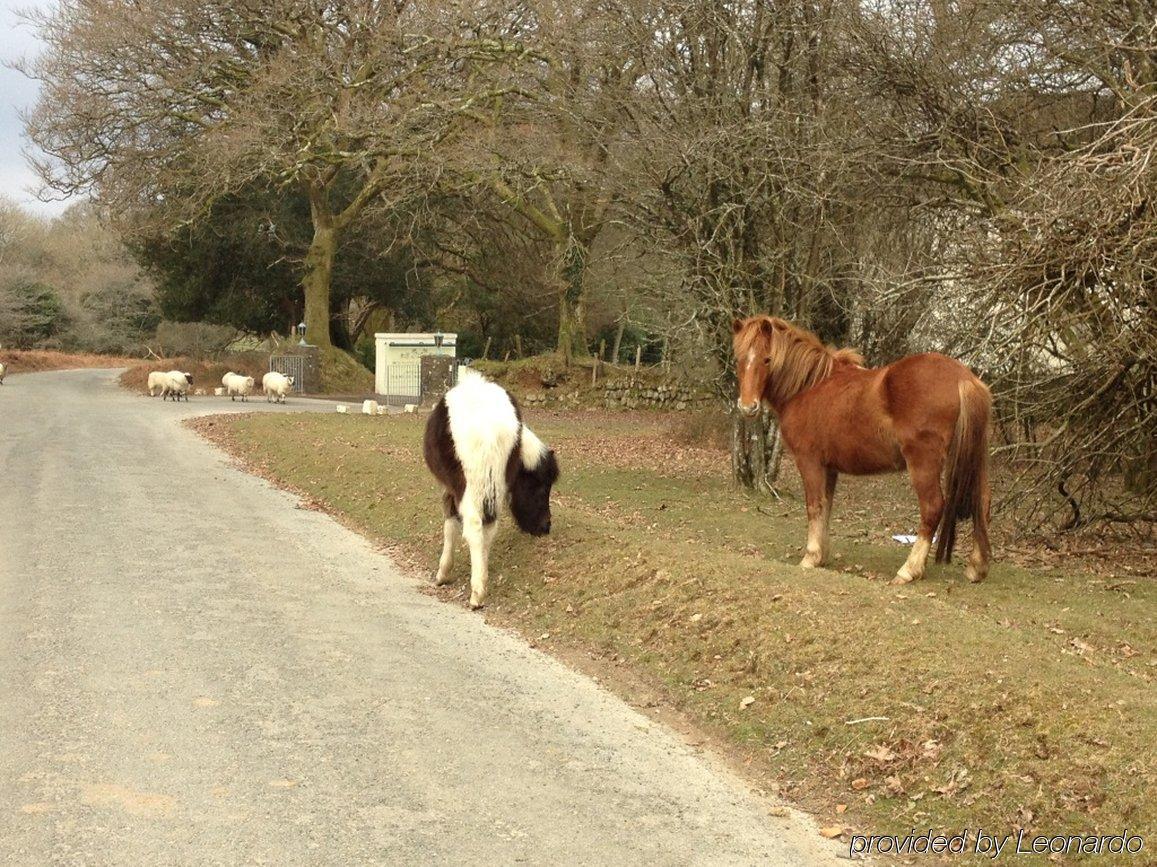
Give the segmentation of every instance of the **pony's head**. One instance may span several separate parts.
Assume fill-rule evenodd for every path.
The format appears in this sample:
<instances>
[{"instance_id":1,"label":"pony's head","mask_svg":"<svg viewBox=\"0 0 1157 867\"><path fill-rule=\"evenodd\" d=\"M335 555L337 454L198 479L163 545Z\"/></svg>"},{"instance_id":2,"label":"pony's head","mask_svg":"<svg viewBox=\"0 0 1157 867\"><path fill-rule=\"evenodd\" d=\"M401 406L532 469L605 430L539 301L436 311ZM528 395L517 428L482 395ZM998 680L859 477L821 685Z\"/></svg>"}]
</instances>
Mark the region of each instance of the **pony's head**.
<instances>
[{"instance_id":1,"label":"pony's head","mask_svg":"<svg viewBox=\"0 0 1157 867\"><path fill-rule=\"evenodd\" d=\"M764 404L770 374L769 365L770 348L774 333L773 320L765 316L757 316L746 319L734 319L733 324L733 348L736 360L736 370L738 386L737 407L745 416L756 416Z\"/></svg>"},{"instance_id":2,"label":"pony's head","mask_svg":"<svg viewBox=\"0 0 1157 867\"><path fill-rule=\"evenodd\" d=\"M744 415L755 416L765 404L778 408L800 393L810 388L829 376L837 364L863 365L863 357L853 349L835 349L826 345L814 334L780 319L768 316L755 316L744 320L736 319L733 323L733 346L737 365L738 407Z\"/></svg>"},{"instance_id":3,"label":"pony's head","mask_svg":"<svg viewBox=\"0 0 1157 867\"><path fill-rule=\"evenodd\" d=\"M529 534L539 536L549 534L551 527L550 495L552 487L559 477L559 467L554 453L524 425L514 471L509 481L510 511L520 529Z\"/></svg>"}]
</instances>

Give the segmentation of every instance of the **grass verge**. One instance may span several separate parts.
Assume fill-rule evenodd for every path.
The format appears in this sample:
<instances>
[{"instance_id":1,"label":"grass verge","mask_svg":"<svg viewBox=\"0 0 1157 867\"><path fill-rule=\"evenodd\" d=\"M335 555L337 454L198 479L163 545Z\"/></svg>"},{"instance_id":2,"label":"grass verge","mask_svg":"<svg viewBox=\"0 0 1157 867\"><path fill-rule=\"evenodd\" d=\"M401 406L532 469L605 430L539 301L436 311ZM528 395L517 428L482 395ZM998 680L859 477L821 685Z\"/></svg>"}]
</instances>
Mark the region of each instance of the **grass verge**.
<instances>
[{"instance_id":1,"label":"grass verge","mask_svg":"<svg viewBox=\"0 0 1157 867\"><path fill-rule=\"evenodd\" d=\"M769 504L731 489L724 452L678 445L669 439L660 414L532 414L530 423L558 450L563 469L551 538L531 541L506 524L493 551L491 602L484 615L562 654L587 653L630 673L615 682L638 704L640 684L727 744L752 779L815 812L821 825L873 833L982 828L989 832L1109 833L1157 831L1152 793L1157 790L1157 705L1153 681L1157 671L1157 584L1145 577L1095 576L1062 568L1026 569L997 560L988 582L974 587L961 579L962 564L931 566L926 580L899 589L886 583L906 554L887 537L909 528L894 523L882 491L900 492L904 481L842 481L832 527L840 568L805 572L795 567L805 526L798 499ZM298 492L430 573L441 543L439 497L420 460L422 418L255 414L199 420L196 426L255 470ZM437 595L460 600L469 568L463 551L456 566L457 585Z\"/></svg>"}]
</instances>

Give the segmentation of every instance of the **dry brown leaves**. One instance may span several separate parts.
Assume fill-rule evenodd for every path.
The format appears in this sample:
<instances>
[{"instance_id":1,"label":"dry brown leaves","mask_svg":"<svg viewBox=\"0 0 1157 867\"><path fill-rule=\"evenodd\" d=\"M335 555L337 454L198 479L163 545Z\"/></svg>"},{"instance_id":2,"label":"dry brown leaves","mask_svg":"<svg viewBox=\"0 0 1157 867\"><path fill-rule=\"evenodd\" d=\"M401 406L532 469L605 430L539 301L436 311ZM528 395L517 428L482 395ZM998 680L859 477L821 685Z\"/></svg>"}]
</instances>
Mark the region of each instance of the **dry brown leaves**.
<instances>
[{"instance_id":1,"label":"dry brown leaves","mask_svg":"<svg viewBox=\"0 0 1157 867\"><path fill-rule=\"evenodd\" d=\"M53 351L29 350L0 350L0 362L8 366L8 374L75 369L130 367L141 363L141 359L118 356L79 354L72 354Z\"/></svg>"}]
</instances>

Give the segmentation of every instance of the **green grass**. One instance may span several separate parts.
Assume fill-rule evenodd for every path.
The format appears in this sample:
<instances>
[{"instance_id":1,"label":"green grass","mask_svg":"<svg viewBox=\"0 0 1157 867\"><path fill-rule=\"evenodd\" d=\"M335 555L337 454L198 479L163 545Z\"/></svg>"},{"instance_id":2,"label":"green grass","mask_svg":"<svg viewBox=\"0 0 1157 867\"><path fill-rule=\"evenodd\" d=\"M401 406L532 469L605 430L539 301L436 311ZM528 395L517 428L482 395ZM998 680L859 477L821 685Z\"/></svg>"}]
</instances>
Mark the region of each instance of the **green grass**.
<instances>
[{"instance_id":1,"label":"green grass","mask_svg":"<svg viewBox=\"0 0 1157 867\"><path fill-rule=\"evenodd\" d=\"M492 591L486 616L562 650L584 650L632 672L618 686L643 683L732 747L753 778L816 812L821 823L876 833L977 828L1006 833L1020 826L1041 833L1157 831L1152 793L1157 790L1156 585L1147 579L1126 582L1058 569L1028 570L997 560L988 582L971 586L961 577L962 563L931 567L924 581L898 588L886 584L907 553L887 537L911 529L903 480L842 480L833 523L836 569L803 571L795 567L806 528L798 500L761 501L731 488L725 454L671 443L662 415L590 413L531 417L536 430L558 450L563 469L550 538L531 541L507 524L492 553ZM435 567L441 536L440 496L420 460L421 417L292 416L256 414L201 422L201 427L257 469L317 501L427 573ZM455 568L459 586L439 595L458 600L469 569L464 550Z\"/></svg>"}]
</instances>

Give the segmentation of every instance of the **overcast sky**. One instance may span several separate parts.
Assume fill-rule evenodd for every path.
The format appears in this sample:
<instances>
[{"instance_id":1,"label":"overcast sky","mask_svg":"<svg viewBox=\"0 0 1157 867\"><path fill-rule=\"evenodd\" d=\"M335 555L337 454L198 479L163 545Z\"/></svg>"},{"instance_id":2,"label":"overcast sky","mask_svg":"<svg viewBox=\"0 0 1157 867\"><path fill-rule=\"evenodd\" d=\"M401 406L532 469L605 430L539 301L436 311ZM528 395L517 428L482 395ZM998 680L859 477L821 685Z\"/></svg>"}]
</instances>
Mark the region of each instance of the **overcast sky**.
<instances>
[{"instance_id":1,"label":"overcast sky","mask_svg":"<svg viewBox=\"0 0 1157 867\"><path fill-rule=\"evenodd\" d=\"M21 20L16 11L51 5L51 0L0 0L0 59L5 65L0 67L0 195L15 201L30 211L50 217L60 214L72 203L59 201L42 203L34 196L39 181L22 154L30 147L24 137L20 112L34 105L37 97L37 84L7 66L12 61L37 55L39 44L29 25Z\"/></svg>"}]
</instances>

